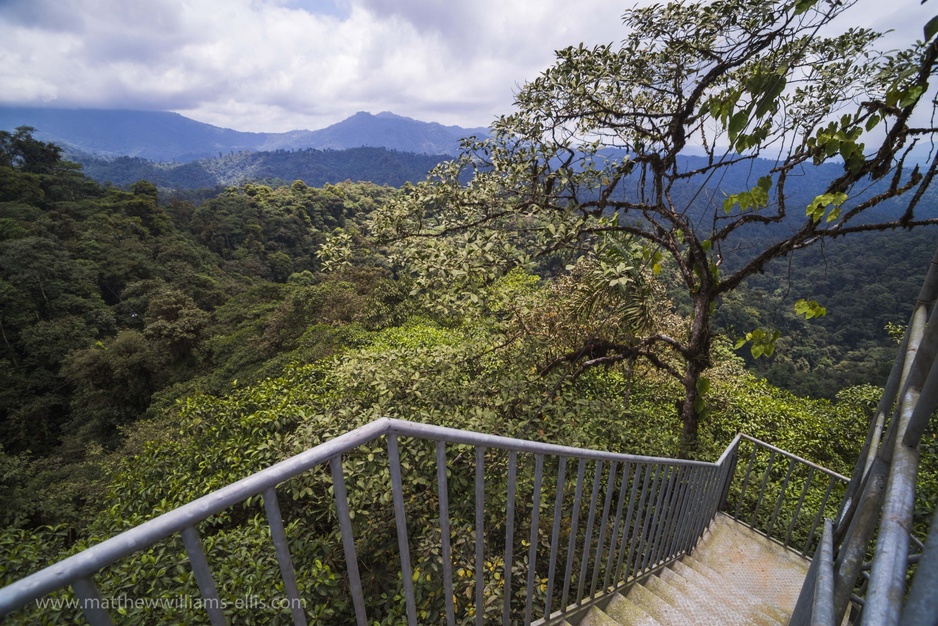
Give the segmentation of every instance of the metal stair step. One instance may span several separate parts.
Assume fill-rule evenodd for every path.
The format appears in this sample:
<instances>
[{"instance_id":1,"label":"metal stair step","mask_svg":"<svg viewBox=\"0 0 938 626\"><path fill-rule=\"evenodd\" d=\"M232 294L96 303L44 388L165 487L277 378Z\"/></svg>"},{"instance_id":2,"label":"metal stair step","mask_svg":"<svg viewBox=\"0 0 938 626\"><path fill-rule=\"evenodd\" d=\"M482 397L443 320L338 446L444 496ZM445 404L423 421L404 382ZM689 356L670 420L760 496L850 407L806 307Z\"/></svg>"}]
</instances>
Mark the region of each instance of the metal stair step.
<instances>
[{"instance_id":1,"label":"metal stair step","mask_svg":"<svg viewBox=\"0 0 938 626\"><path fill-rule=\"evenodd\" d=\"M678 562L672 565L673 569L666 569L661 574L661 578L666 581L673 587L680 590L686 601L694 603L698 614L706 614L707 623L729 626L736 625L781 626L781 624L760 609L762 603L757 598L740 596L731 589L720 587L682 563Z\"/></svg>"},{"instance_id":2,"label":"metal stair step","mask_svg":"<svg viewBox=\"0 0 938 626\"><path fill-rule=\"evenodd\" d=\"M629 626L661 626L661 624L643 609L621 594L615 594L612 599L605 608L605 612L611 617L621 624Z\"/></svg>"},{"instance_id":3,"label":"metal stair step","mask_svg":"<svg viewBox=\"0 0 938 626\"><path fill-rule=\"evenodd\" d=\"M709 613L708 607L699 605L691 599L679 588L670 584L659 576L653 576L646 581L645 585L647 589L670 604L677 610L690 622L699 626L709 626L713 623L707 614Z\"/></svg>"},{"instance_id":4,"label":"metal stair step","mask_svg":"<svg viewBox=\"0 0 938 626\"><path fill-rule=\"evenodd\" d=\"M701 576L713 582L718 583L721 578L720 573L690 555L686 555L679 561L696 572Z\"/></svg>"},{"instance_id":5,"label":"metal stair step","mask_svg":"<svg viewBox=\"0 0 938 626\"><path fill-rule=\"evenodd\" d=\"M718 576L722 588L729 588L752 595L760 599L764 604L761 610L780 622L786 623L797 598L808 569L808 560L723 515L718 515L710 526L711 533L704 544L694 549L693 558L713 571L700 570L707 576Z\"/></svg>"},{"instance_id":6,"label":"metal stair step","mask_svg":"<svg viewBox=\"0 0 938 626\"><path fill-rule=\"evenodd\" d=\"M779 621L772 615L772 609L756 597L737 589L729 588L714 581L683 562L677 562L673 564L675 572L715 596L722 593L722 599L739 611L751 614L754 620L758 618L758 623L766 623L772 626L785 623L785 621Z\"/></svg>"},{"instance_id":7,"label":"metal stair step","mask_svg":"<svg viewBox=\"0 0 938 626\"><path fill-rule=\"evenodd\" d=\"M579 623L579 626L631 626L626 622L620 622L613 618L597 607L593 606L587 613Z\"/></svg>"},{"instance_id":8,"label":"metal stair step","mask_svg":"<svg viewBox=\"0 0 938 626\"><path fill-rule=\"evenodd\" d=\"M721 573L693 557L685 556L681 561L692 570L707 580L718 589L726 590L728 596L741 600L740 610L746 610L748 606L754 608L760 613L779 624L787 624L788 616L768 602L744 589L727 582L725 578Z\"/></svg>"},{"instance_id":9,"label":"metal stair step","mask_svg":"<svg viewBox=\"0 0 938 626\"><path fill-rule=\"evenodd\" d=\"M695 626L694 622L671 604L640 584L632 587L626 597L664 626Z\"/></svg>"}]
</instances>

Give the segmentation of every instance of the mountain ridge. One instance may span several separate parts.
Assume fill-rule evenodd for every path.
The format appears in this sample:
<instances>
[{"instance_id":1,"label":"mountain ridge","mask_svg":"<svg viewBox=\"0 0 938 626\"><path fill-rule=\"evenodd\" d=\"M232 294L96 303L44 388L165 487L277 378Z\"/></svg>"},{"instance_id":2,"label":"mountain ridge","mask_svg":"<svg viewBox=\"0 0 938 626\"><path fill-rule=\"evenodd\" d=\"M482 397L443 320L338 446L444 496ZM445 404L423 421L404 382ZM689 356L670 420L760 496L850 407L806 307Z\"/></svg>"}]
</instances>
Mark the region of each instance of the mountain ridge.
<instances>
[{"instance_id":1,"label":"mountain ridge","mask_svg":"<svg viewBox=\"0 0 938 626\"><path fill-rule=\"evenodd\" d=\"M373 147L424 155L453 155L458 152L460 139L472 135L486 134L489 130L482 128L466 128L416 120L385 111L376 115L362 111L326 128L315 130L294 130L281 133L246 132L209 125L169 111L137 111L122 109L63 109L28 107L0 106L0 129L10 131L19 126L30 126L36 129L35 136L76 152L87 153L95 157L112 158L124 156L145 158L152 161L186 163L234 152L292 150L342 150L352 148Z\"/></svg>"}]
</instances>

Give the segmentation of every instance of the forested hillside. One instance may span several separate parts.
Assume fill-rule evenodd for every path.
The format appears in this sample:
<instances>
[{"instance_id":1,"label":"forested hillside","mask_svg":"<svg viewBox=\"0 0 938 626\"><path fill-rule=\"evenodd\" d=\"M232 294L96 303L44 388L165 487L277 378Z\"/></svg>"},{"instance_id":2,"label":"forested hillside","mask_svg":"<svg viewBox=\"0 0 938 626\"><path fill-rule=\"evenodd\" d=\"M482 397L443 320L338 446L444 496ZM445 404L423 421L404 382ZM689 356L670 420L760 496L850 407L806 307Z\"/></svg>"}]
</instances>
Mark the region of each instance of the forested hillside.
<instances>
[{"instance_id":1,"label":"forested hillside","mask_svg":"<svg viewBox=\"0 0 938 626\"><path fill-rule=\"evenodd\" d=\"M279 150L272 152L240 152L184 163L158 163L141 158L128 156L106 159L80 153L70 156L82 164L85 174L101 183L125 186L143 179L166 191L185 190L233 186L245 181L264 181L275 185L300 180L310 186L321 186L348 181L367 181L379 185L401 186L405 183L422 180L432 168L447 158L446 156L407 153L381 148L367 148L363 147L340 150Z\"/></svg>"},{"instance_id":2,"label":"forested hillside","mask_svg":"<svg viewBox=\"0 0 938 626\"><path fill-rule=\"evenodd\" d=\"M162 197L152 183L140 179L126 189L102 188L60 157L59 149L23 131L4 137L0 207L0 326L2 337L0 420L5 580L11 580L82 546L382 415L552 442L671 456L678 447L680 423L673 407L680 387L654 367L638 362L569 376L561 367L586 339L606 331L605 322L623 313L614 293L596 296L595 283L618 255L636 253L627 241L611 241L605 252L539 263L540 271L519 269L492 277L464 293L438 289L405 271L391 249L373 238L371 217L395 198L398 190L366 183L344 183L316 188L299 181L276 187L251 183L230 187L199 203ZM886 321L900 322L922 268L913 257L930 247L929 237L899 232L873 236L873 246L826 248L825 253L845 262L825 265L810 255L795 258L799 274L831 308L829 316L862 319L852 335L823 326L790 324L769 367L789 373L778 381L798 391L832 399L799 398L752 375L732 349L733 333L769 319L792 322L778 305L784 268L774 266L724 310L729 337L718 341L699 454L710 458L740 429L846 472L879 382L891 341L879 332ZM337 582L337 537L317 536L299 559L316 559L317 619L345 621L351 608L330 595ZM645 281L644 323L680 335L687 322L669 295L665 270L658 281L647 266L635 279ZM167 582L164 571L131 561L113 572L111 581L129 593L153 594ZM881 346L853 359L864 371L830 384L824 363L797 356L819 352L829 360L852 351L860 339ZM300 486L285 506L286 515L323 509L317 491ZM243 542L241 521L230 520L217 528L226 541ZM252 585L270 585L269 570L260 569ZM862 254L868 270L852 275Z\"/></svg>"}]
</instances>

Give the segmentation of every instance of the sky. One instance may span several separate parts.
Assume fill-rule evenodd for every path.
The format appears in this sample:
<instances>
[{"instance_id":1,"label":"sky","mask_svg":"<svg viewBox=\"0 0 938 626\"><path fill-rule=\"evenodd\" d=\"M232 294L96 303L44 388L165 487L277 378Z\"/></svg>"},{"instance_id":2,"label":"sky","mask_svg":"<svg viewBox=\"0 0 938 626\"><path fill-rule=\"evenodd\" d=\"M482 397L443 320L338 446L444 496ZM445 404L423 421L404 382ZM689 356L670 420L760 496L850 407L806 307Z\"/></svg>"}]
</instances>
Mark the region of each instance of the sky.
<instances>
[{"instance_id":1,"label":"sky","mask_svg":"<svg viewBox=\"0 0 938 626\"><path fill-rule=\"evenodd\" d=\"M388 111L416 119L466 127L488 126L498 115L510 113L517 90L553 63L555 50L583 42L589 45L620 42L624 34L621 17L634 0L0 0L0 104L69 108L113 108L174 111L199 121L243 131L272 132L322 128L362 111ZM862 0L844 14L843 25L895 31L880 45L890 49L922 37L921 28L938 10L938 1L922 6L919 0Z\"/></svg>"}]
</instances>

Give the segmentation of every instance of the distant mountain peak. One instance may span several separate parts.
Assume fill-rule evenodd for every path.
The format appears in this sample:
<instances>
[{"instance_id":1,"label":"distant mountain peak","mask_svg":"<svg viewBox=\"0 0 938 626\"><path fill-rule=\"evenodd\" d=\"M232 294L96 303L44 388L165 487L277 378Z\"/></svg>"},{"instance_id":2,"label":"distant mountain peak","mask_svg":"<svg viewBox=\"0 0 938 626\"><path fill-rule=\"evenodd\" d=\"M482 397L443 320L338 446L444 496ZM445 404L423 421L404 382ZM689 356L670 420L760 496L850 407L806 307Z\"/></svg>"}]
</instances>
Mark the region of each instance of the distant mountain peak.
<instances>
[{"instance_id":1,"label":"distant mountain peak","mask_svg":"<svg viewBox=\"0 0 938 626\"><path fill-rule=\"evenodd\" d=\"M232 152L278 150L329 149L337 150L362 147L382 147L401 152L434 155L458 153L460 138L487 133L486 129L470 129L419 121L386 111L377 114L361 111L338 123L320 130L296 130L283 133L253 133L237 131L205 124L172 112L89 109L62 109L0 106L0 130L11 130L26 124L37 129L36 137L83 152L106 157L135 156L157 161L186 162Z\"/></svg>"}]
</instances>

